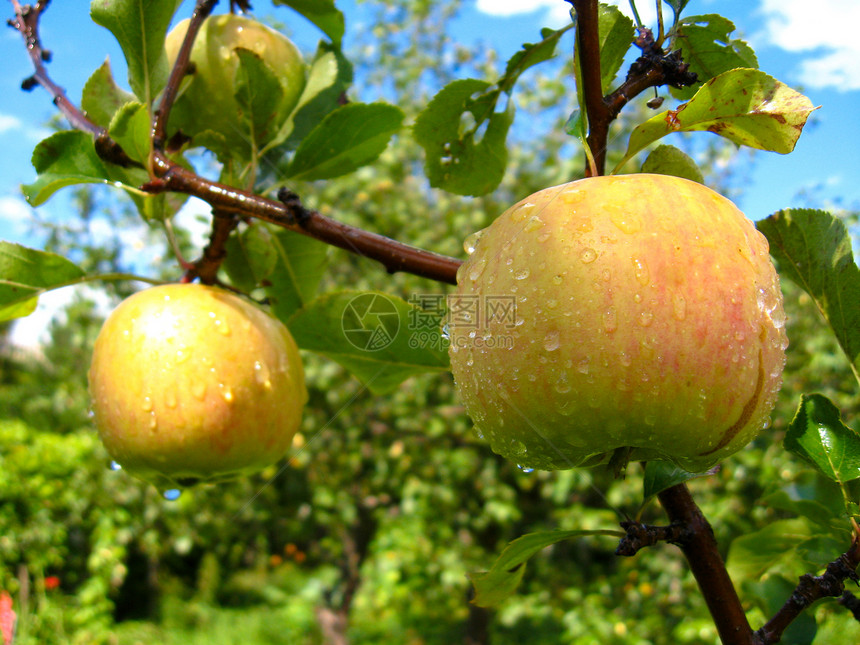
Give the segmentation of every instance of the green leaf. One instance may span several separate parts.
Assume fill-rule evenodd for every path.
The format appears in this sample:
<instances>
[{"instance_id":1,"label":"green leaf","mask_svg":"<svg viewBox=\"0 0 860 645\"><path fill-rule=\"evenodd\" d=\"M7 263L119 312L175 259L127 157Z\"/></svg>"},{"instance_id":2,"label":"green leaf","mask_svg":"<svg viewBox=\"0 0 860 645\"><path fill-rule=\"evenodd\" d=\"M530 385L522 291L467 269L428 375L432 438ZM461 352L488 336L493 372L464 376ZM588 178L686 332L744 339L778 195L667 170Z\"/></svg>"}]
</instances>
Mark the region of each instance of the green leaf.
<instances>
[{"instance_id":1,"label":"green leaf","mask_svg":"<svg viewBox=\"0 0 860 645\"><path fill-rule=\"evenodd\" d=\"M150 152L151 121L147 107L140 103L131 102L121 107L115 114L109 126L109 133L112 139L117 142L129 157L145 166L147 165Z\"/></svg>"},{"instance_id":2,"label":"green leaf","mask_svg":"<svg viewBox=\"0 0 860 645\"><path fill-rule=\"evenodd\" d=\"M85 84L82 94L81 106L89 119L103 128L107 129L116 112L125 105L135 101L135 96L119 87L114 80L109 60L106 61L92 74Z\"/></svg>"},{"instance_id":3,"label":"green leaf","mask_svg":"<svg viewBox=\"0 0 860 645\"><path fill-rule=\"evenodd\" d=\"M439 92L419 115L414 125L414 138L424 148L426 157L425 170L432 186L460 195L483 195L495 189L503 178L507 162L506 135L513 120L514 108L510 101L505 112L492 112L486 118L488 97L480 95L491 87L489 83L474 79L465 79L451 82Z\"/></svg>"},{"instance_id":4,"label":"green leaf","mask_svg":"<svg viewBox=\"0 0 860 645\"><path fill-rule=\"evenodd\" d=\"M679 468L670 462L658 461L647 461L643 479L643 501L646 502L661 492L678 484L700 477L707 476L711 472L697 473L692 473Z\"/></svg>"},{"instance_id":5,"label":"green leaf","mask_svg":"<svg viewBox=\"0 0 860 645\"><path fill-rule=\"evenodd\" d=\"M759 503L767 508L783 510L807 519L825 529L830 531L843 532L848 536L850 529L844 508L840 508L832 501L842 499L839 489L835 487L828 491L827 499L799 499L792 496L790 490L778 490L760 499Z\"/></svg>"},{"instance_id":6,"label":"green leaf","mask_svg":"<svg viewBox=\"0 0 860 645\"><path fill-rule=\"evenodd\" d=\"M731 21L719 15L711 14L684 18L674 28L673 48L680 49L683 60L690 65L690 71L697 73L699 83L705 82L721 74L737 68L758 68L758 61L752 48L745 41L729 38L736 27ZM689 99L695 92L697 86L679 89L673 87L672 92L677 98Z\"/></svg>"},{"instance_id":7,"label":"green leaf","mask_svg":"<svg viewBox=\"0 0 860 645\"><path fill-rule=\"evenodd\" d=\"M0 241L0 321L28 315L34 310L39 295L51 289L66 286L82 277L84 273L81 269L61 256L7 242Z\"/></svg>"},{"instance_id":8,"label":"green leaf","mask_svg":"<svg viewBox=\"0 0 860 645\"><path fill-rule=\"evenodd\" d=\"M375 291L363 292L337 292L321 296L289 318L288 326L300 348L320 353L339 363L357 377L375 394L388 393L410 376L427 372L445 372L448 368L447 348L441 340L441 332L430 338L428 334L415 329L417 320L422 320L429 314L396 297ZM435 330L441 327L441 318L432 321Z\"/></svg>"},{"instance_id":9,"label":"green leaf","mask_svg":"<svg viewBox=\"0 0 860 645\"><path fill-rule=\"evenodd\" d=\"M309 181L336 177L353 171L375 160L387 146L391 137L401 129L404 115L400 109L392 105L381 103L366 104L351 103L340 107L326 116L301 142L286 172L289 178Z\"/></svg>"},{"instance_id":10,"label":"green leaf","mask_svg":"<svg viewBox=\"0 0 860 645\"><path fill-rule=\"evenodd\" d=\"M507 545L489 571L470 573L469 577L474 585L476 593L472 603L482 607L495 607L513 594L523 577L527 560L542 549L567 539L597 535L619 537L623 537L624 533L619 531L597 530L554 530L530 533L514 540Z\"/></svg>"},{"instance_id":11,"label":"green leaf","mask_svg":"<svg viewBox=\"0 0 860 645\"><path fill-rule=\"evenodd\" d=\"M710 131L741 145L785 154L792 151L811 112L815 109L808 98L760 71L751 69L735 69L712 79L702 86L692 99L675 110L669 110L657 115L635 128L631 134L626 155L613 172L617 172L629 159L649 145L669 133L692 131Z\"/></svg>"},{"instance_id":12,"label":"green leaf","mask_svg":"<svg viewBox=\"0 0 860 645\"><path fill-rule=\"evenodd\" d=\"M772 522L759 531L738 537L731 543L727 560L727 568L732 579L738 584L748 580L759 580L773 568L790 577L798 576L805 572L806 563L798 557L798 547L812 538L813 534L808 523L804 518L780 520Z\"/></svg>"},{"instance_id":13,"label":"green leaf","mask_svg":"<svg viewBox=\"0 0 860 645\"><path fill-rule=\"evenodd\" d=\"M670 175L691 180L704 185L703 174L694 160L681 150L671 145L660 145L650 152L642 166L641 172L665 175Z\"/></svg>"},{"instance_id":14,"label":"green leaf","mask_svg":"<svg viewBox=\"0 0 860 645\"><path fill-rule=\"evenodd\" d=\"M609 89L623 63L626 54L632 45L634 38L634 25L632 20L621 13L617 6L600 3L599 8L598 23L600 46L601 80L602 90L605 95Z\"/></svg>"},{"instance_id":15,"label":"green leaf","mask_svg":"<svg viewBox=\"0 0 860 645\"><path fill-rule=\"evenodd\" d=\"M856 379L860 382L860 306L860 271L853 257L851 237L843 222L828 212L803 209L786 209L756 223L757 228L768 238L771 254L777 261L781 275L789 278L809 294L834 333L849 362Z\"/></svg>"},{"instance_id":16,"label":"green leaf","mask_svg":"<svg viewBox=\"0 0 860 645\"><path fill-rule=\"evenodd\" d=\"M335 45L340 46L345 30L345 23L343 14L336 9L334 0L274 0L274 5L283 5L291 7L315 25L327 35Z\"/></svg>"},{"instance_id":17,"label":"green leaf","mask_svg":"<svg viewBox=\"0 0 860 645\"><path fill-rule=\"evenodd\" d=\"M241 120L248 125L248 131L255 148L259 149L259 142L270 140L270 133L280 128L282 124L273 121L284 94L284 89L275 73L271 69L258 55L249 50L236 47L235 51L239 60L234 94L240 113Z\"/></svg>"},{"instance_id":18,"label":"green leaf","mask_svg":"<svg viewBox=\"0 0 860 645\"><path fill-rule=\"evenodd\" d=\"M278 255L272 234L267 226L258 222L250 225L240 233L231 235L227 241L226 248L227 255L222 265L226 272L232 284L243 291L251 291L258 286L273 273L278 259Z\"/></svg>"},{"instance_id":19,"label":"green leaf","mask_svg":"<svg viewBox=\"0 0 860 645\"><path fill-rule=\"evenodd\" d=\"M294 232L281 229L271 229L271 248L275 256L274 261L271 265L271 272L259 281L264 285L274 314L285 321L297 311L312 301L316 296L321 278L325 272L328 262L328 245L312 238ZM267 269L268 259L263 260L256 259L251 262L256 273L261 274Z\"/></svg>"},{"instance_id":20,"label":"green leaf","mask_svg":"<svg viewBox=\"0 0 860 645\"><path fill-rule=\"evenodd\" d=\"M519 76L527 69L552 58L555 54L555 49L562 35L574 26L570 25L558 30L543 29L541 33L542 40L537 43L527 43L507 61L505 72L502 78L497 83L498 89L510 95Z\"/></svg>"},{"instance_id":21,"label":"green leaf","mask_svg":"<svg viewBox=\"0 0 860 645\"><path fill-rule=\"evenodd\" d=\"M326 42L320 42L316 54L309 71L308 79L297 105L279 133L266 148L273 148L283 144L289 149L294 149L307 134L322 121L324 117L341 105L341 99L352 81L353 75L352 66L344 56L340 49Z\"/></svg>"},{"instance_id":22,"label":"green leaf","mask_svg":"<svg viewBox=\"0 0 860 645\"><path fill-rule=\"evenodd\" d=\"M107 169L95 150L92 135L79 131L60 131L41 141L34 150L31 161L38 174L36 181L31 184L22 186L23 192L30 205L37 206L45 202L58 190L66 186L85 183L105 183L109 182Z\"/></svg>"},{"instance_id":23,"label":"green leaf","mask_svg":"<svg viewBox=\"0 0 860 645\"><path fill-rule=\"evenodd\" d=\"M168 26L182 0L92 0L90 7L93 21L111 31L119 42L127 62L130 86L142 103L150 105L166 83L169 70L164 44Z\"/></svg>"},{"instance_id":24,"label":"green leaf","mask_svg":"<svg viewBox=\"0 0 860 645\"><path fill-rule=\"evenodd\" d=\"M839 410L830 400L819 394L801 395L801 401L796 414L790 425L784 441L785 447L815 466L824 475L835 482L843 483L860 478L860 434L842 423Z\"/></svg>"}]
</instances>

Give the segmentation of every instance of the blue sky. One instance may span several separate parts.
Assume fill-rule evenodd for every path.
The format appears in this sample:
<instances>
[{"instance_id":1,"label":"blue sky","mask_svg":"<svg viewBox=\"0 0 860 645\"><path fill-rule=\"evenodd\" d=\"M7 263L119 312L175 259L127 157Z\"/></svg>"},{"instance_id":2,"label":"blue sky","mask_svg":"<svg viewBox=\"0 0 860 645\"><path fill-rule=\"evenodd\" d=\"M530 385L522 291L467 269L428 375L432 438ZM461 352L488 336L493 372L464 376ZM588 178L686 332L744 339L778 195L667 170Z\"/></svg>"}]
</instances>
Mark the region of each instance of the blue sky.
<instances>
[{"instance_id":1,"label":"blue sky","mask_svg":"<svg viewBox=\"0 0 860 645\"><path fill-rule=\"evenodd\" d=\"M855 0L821 0L815 4L802 0L690 0L684 15L718 12L736 22L737 33L756 49L761 69L805 93L820 107L791 155L759 154L737 203L754 220L786 207L810 206L809 194L817 206L837 205L860 210L860 162L856 151L860 138L860 121L856 117L860 100L860 42L855 33L860 20L860 3ZM0 60L5 61L0 88L0 238L38 246L39 241L28 236L25 222L32 216L17 187L35 179L29 160L33 147L46 133L45 123L57 114L47 94L38 88L29 93L20 91L20 82L32 72L20 36L10 28L0 31ZM65 87L71 99L77 102L87 76L109 56L116 67L121 67L122 54L110 35L88 19L88 2L52 2L43 22L43 39L55 56L49 68L54 80ZM474 0L465 2L452 36L465 45L490 42L499 50L499 58L504 61L525 42L534 42L542 26L562 26L568 19L568 4L560 0ZM354 0L337 0L336 4L347 14L347 29L362 22L362 5ZM60 218L68 202L55 198L42 208L46 217ZM299 45L310 52L319 34L312 28L295 34ZM642 19L653 24L654 2L638 2ZM262 14L273 13L266 0L254 2ZM291 11L278 8L273 15L293 21ZM180 11L183 18L191 12L191 2L187 0ZM11 3L1 2L7 16L12 17ZM628 0L621 0L620 9L629 13ZM222 0L218 10L226 11L227 0ZM672 10L664 9L668 20Z\"/></svg>"}]
</instances>

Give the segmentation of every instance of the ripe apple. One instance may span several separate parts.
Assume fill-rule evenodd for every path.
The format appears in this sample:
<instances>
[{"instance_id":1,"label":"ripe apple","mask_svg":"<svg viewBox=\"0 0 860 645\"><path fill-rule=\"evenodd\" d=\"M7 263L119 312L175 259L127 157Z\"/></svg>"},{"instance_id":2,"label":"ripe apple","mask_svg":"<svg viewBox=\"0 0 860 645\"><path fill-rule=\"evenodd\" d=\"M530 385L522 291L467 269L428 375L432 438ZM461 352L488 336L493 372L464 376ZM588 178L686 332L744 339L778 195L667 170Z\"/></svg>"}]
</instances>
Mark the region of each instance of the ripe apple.
<instances>
[{"instance_id":1,"label":"ripe apple","mask_svg":"<svg viewBox=\"0 0 860 645\"><path fill-rule=\"evenodd\" d=\"M126 471L163 489L225 479L249 473L269 465L283 456L300 424L302 409L308 398L298 348L284 325L251 303L223 289L195 284L171 284L140 291L122 302L107 319L95 343L89 379L95 423L107 451Z\"/></svg>"},{"instance_id":2,"label":"ripe apple","mask_svg":"<svg viewBox=\"0 0 860 645\"><path fill-rule=\"evenodd\" d=\"M449 321L451 366L465 409L496 452L527 468L559 469L604 463L612 458L668 460L689 471L703 471L743 447L767 426L781 381L787 343L779 279L769 258L767 241L729 200L702 185L672 176L638 174L584 179L537 192L510 208L465 245L473 252L459 270Z\"/></svg>"},{"instance_id":3,"label":"ripe apple","mask_svg":"<svg viewBox=\"0 0 860 645\"><path fill-rule=\"evenodd\" d=\"M260 58L279 79L283 93L272 114L269 127L263 132L254 132L258 148L267 143L294 109L306 84L307 68L297 47L282 34L252 19L232 14L208 16L203 23L192 48L190 60L194 65L192 79L176 102L170 118L171 126L181 128L186 135L193 136L209 129L223 136L228 150L240 150L247 158L251 133L248 125L241 120L241 111L235 97L237 71L240 65L237 49L249 50ZM165 43L169 65L173 66L191 20L186 19L178 24L167 36Z\"/></svg>"}]
</instances>

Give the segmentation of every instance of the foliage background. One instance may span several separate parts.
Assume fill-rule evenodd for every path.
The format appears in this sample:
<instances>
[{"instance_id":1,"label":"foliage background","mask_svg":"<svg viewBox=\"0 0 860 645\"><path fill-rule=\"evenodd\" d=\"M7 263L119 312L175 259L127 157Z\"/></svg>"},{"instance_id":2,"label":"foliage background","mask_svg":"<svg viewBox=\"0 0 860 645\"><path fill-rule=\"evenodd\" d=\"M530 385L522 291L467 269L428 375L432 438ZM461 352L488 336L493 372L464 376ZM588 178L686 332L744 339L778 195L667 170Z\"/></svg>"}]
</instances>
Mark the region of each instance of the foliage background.
<instances>
[{"instance_id":1,"label":"foliage background","mask_svg":"<svg viewBox=\"0 0 860 645\"><path fill-rule=\"evenodd\" d=\"M292 454L260 475L215 487L188 490L174 503L109 465L87 416L86 374L91 347L103 316L102 296L82 289L39 352L25 353L5 341L8 325L0 330L0 587L14 594L19 615L18 643L321 643L330 620L348 619L348 635L354 643L454 643L488 630L493 643L651 644L718 642L712 623L678 551L665 544L630 559L615 557L611 538L562 542L530 561L520 592L492 614L469 604L468 572L487 569L508 541L533 530L610 528L637 511L643 482L635 466L621 482L593 471L526 472L494 455L472 431L447 375L410 378L392 396L374 397L337 365L312 354L305 356L311 399ZM515 94L519 110L510 148L510 169L501 187L486 198L460 198L429 188L420 170L421 152L408 136L399 137L377 164L335 182L304 185L302 198L325 214L441 253L462 256L461 241L526 193L576 177L583 162L563 128L575 100L568 56L528 72ZM770 429L714 475L691 482L692 491L724 546L790 515L760 501L783 486L825 486L780 446L800 393L818 389L832 398L851 419L860 405L847 364L806 296L785 282L790 344L786 382ZM501 65L492 51L469 52L445 36L454 5L425 1L372 3L378 24L351 53L360 80L360 99L395 99L411 121L439 86L468 74L498 76ZM132 269L119 240L94 239L96 221L120 228L142 226L128 206L99 189L78 190L69 222L49 224L49 249L103 271ZM373 288L403 296L444 293L444 287L412 276L383 274L375 264L335 249L322 288ZM708 184L731 193L752 158L712 139L686 146L706 170ZM860 641L860 631L832 601L819 604L817 643ZM154 260L148 274L176 278L161 232L154 228L141 232ZM752 580L741 591L756 624L765 616L757 601L768 596ZM135 285L114 283L103 288L113 302L130 292ZM647 109L639 104L615 127L617 135ZM823 564L839 553L826 544L809 558ZM663 522L659 508L651 504L643 514L644 521ZM188 250L189 235L180 233L180 243Z\"/></svg>"}]
</instances>

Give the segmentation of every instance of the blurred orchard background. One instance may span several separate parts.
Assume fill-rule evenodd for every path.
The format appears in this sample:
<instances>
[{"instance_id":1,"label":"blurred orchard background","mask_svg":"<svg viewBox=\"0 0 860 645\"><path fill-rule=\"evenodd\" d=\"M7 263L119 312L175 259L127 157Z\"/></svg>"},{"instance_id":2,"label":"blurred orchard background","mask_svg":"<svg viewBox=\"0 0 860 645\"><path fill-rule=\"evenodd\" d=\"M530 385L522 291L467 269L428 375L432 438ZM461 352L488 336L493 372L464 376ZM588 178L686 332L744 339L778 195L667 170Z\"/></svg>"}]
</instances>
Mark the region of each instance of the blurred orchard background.
<instances>
[{"instance_id":1,"label":"blurred orchard background","mask_svg":"<svg viewBox=\"0 0 860 645\"><path fill-rule=\"evenodd\" d=\"M301 431L286 459L256 476L222 485L189 489L174 501L111 467L89 420L86 376L92 344L108 306L142 285L115 283L72 291L39 345L23 347L10 342L10 324L0 325L0 587L16 599L19 645L73 643L145 644L448 644L452 643L693 644L718 642L713 624L679 552L665 544L628 559L617 557L610 537L562 542L531 560L519 591L495 612L471 606L468 572L486 570L508 541L533 530L611 528L638 508L642 485L640 470L632 466L621 482L592 471L524 472L496 455L474 434L447 375L410 378L392 396L374 397L336 364L313 354L304 356L310 395ZM562 128L574 103L568 39L554 63L530 69L515 94L519 112L510 140L510 168L501 187L486 198L461 198L429 188L422 174L420 149L409 136L400 136L375 165L336 181L305 186L301 198L323 213L441 253L463 257L462 240L527 193L580 176L583 159ZM821 391L856 417L860 404L846 361L808 299L784 280L790 344L785 384L770 429L713 475L689 483L724 548L779 517L781 512L757 501L797 476L802 464L786 456L779 444L802 391ZM442 85L471 74L498 75L505 62L491 47L465 47L449 36L459 2L362 2L363 30L352 30L351 51L363 100L394 99L412 119ZM88 271L127 271L171 280L181 276L159 227L146 228L128 203L97 187L67 191L68 218L31 218L25 226L47 241L46 249L70 258ZM381 289L407 299L416 294L444 295L445 287L409 275L386 275L372 263L332 248L334 271L325 275L323 288ZM737 198L760 158L713 137L674 140L707 169L706 184ZM201 228L192 211L178 221L181 244L192 258ZM849 615L843 611L822 622L816 642L835 643ZM835 205L856 231L856 204ZM642 519L662 524L662 511L652 504ZM631 121L621 119L612 135L622 141ZM293 17L287 9L270 14L260 1L261 17ZM644 99L628 110L627 119L645 114ZM26 66L3 70L17 79L31 72ZM834 208L809 195L808 205ZM139 242L130 252L129 235Z\"/></svg>"}]
</instances>

